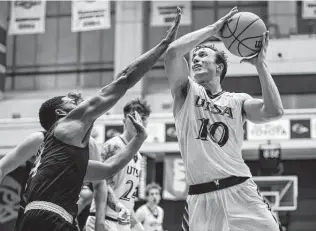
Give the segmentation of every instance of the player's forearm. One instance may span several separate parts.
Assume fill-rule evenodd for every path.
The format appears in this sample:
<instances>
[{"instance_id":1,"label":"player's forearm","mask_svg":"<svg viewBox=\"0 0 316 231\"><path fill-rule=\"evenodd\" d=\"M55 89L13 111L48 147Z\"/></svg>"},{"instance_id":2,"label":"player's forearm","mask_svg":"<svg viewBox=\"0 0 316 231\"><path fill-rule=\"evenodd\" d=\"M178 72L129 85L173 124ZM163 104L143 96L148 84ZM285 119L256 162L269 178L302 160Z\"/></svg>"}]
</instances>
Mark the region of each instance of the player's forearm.
<instances>
[{"instance_id":1,"label":"player's forearm","mask_svg":"<svg viewBox=\"0 0 316 231\"><path fill-rule=\"evenodd\" d=\"M25 155L19 155L14 151L6 154L0 161L0 178L5 176L12 171L24 163L33 156L29 153L25 153Z\"/></svg>"},{"instance_id":2,"label":"player's forearm","mask_svg":"<svg viewBox=\"0 0 316 231\"><path fill-rule=\"evenodd\" d=\"M147 135L142 133L139 133L122 149L115 155L106 160L104 163L102 163L98 161L89 160L88 164L87 173L86 171L85 181L97 181L105 179L107 179L115 174L121 170L133 157L136 154L147 137Z\"/></svg>"},{"instance_id":3,"label":"player's forearm","mask_svg":"<svg viewBox=\"0 0 316 231\"><path fill-rule=\"evenodd\" d=\"M279 91L269 71L266 63L264 62L263 62L256 65L256 69L257 69L261 85L264 104L264 110L266 114L267 117L271 119L277 119L281 117L284 113L284 111Z\"/></svg>"},{"instance_id":4,"label":"player's forearm","mask_svg":"<svg viewBox=\"0 0 316 231\"><path fill-rule=\"evenodd\" d=\"M78 203L77 201L78 207L78 214L80 214L87 205L89 205L92 199L88 198L79 198Z\"/></svg>"},{"instance_id":5,"label":"player's forearm","mask_svg":"<svg viewBox=\"0 0 316 231\"><path fill-rule=\"evenodd\" d=\"M112 176L121 170L124 166L128 164L128 163L138 151L141 147L148 135L139 133L123 148L115 155L111 157L104 162L108 167L109 165L108 173L108 177Z\"/></svg>"},{"instance_id":6,"label":"player's forearm","mask_svg":"<svg viewBox=\"0 0 316 231\"><path fill-rule=\"evenodd\" d=\"M38 150L44 139L43 133L41 132L35 132L29 136L21 143L3 157L0 161L0 169L4 177L6 175L15 169L19 166L23 164L28 160L34 155L35 155Z\"/></svg>"},{"instance_id":7,"label":"player's forearm","mask_svg":"<svg viewBox=\"0 0 316 231\"><path fill-rule=\"evenodd\" d=\"M112 209L115 211L119 212L121 208L122 205L116 195L115 195L113 190L111 186L108 186L108 192L107 205Z\"/></svg>"},{"instance_id":8,"label":"player's forearm","mask_svg":"<svg viewBox=\"0 0 316 231\"><path fill-rule=\"evenodd\" d=\"M117 80L116 81L127 90L135 85L153 66L161 56L167 49L170 43L167 39L163 39L159 44L139 57L132 63L117 75ZM102 97L103 92L107 92L102 88L99 92L99 93ZM107 85L103 88L106 89Z\"/></svg>"},{"instance_id":9,"label":"player's forearm","mask_svg":"<svg viewBox=\"0 0 316 231\"><path fill-rule=\"evenodd\" d=\"M217 30L216 27L216 23L213 24L203 28L187 34L183 36L171 43L168 49L167 54L171 55L176 55L180 57L184 56L186 54L192 50L192 49L200 44L207 39L216 34Z\"/></svg>"},{"instance_id":10,"label":"player's forearm","mask_svg":"<svg viewBox=\"0 0 316 231\"><path fill-rule=\"evenodd\" d=\"M95 190L94 196L96 208L96 224L100 224L104 222L105 214L105 210L107 202L108 195L107 186L105 181L101 181L94 185L94 192Z\"/></svg>"}]
</instances>

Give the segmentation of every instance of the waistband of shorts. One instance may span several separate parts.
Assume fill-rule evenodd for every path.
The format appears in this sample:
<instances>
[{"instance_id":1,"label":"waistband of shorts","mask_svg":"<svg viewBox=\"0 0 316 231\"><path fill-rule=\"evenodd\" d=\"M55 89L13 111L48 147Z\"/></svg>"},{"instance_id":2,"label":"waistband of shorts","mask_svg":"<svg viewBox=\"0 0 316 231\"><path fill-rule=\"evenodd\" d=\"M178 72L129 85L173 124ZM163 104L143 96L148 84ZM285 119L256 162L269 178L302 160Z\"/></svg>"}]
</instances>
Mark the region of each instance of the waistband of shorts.
<instances>
[{"instance_id":1,"label":"waistband of shorts","mask_svg":"<svg viewBox=\"0 0 316 231\"><path fill-rule=\"evenodd\" d=\"M209 182L199 184L191 185L189 187L188 195L193 195L202 194L219 190L234 186L238 184L242 183L248 179L250 178L248 177L242 177L233 176L226 178Z\"/></svg>"},{"instance_id":2,"label":"waistband of shorts","mask_svg":"<svg viewBox=\"0 0 316 231\"><path fill-rule=\"evenodd\" d=\"M25 213L30 210L43 210L55 213L56 214L57 214L63 218L68 222L72 224L74 220L72 215L69 213L63 208L53 203L44 201L35 201L28 203L25 207L24 213Z\"/></svg>"}]
</instances>

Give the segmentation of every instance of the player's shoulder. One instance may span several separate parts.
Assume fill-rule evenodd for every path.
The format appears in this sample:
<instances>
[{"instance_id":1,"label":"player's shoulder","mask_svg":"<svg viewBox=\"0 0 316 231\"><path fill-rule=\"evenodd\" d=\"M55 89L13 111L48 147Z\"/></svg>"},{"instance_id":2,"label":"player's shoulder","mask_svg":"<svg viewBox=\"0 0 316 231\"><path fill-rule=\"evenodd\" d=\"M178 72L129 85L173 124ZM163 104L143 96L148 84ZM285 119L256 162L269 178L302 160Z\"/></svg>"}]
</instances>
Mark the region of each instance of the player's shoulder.
<instances>
[{"instance_id":1,"label":"player's shoulder","mask_svg":"<svg viewBox=\"0 0 316 231\"><path fill-rule=\"evenodd\" d=\"M231 98L232 100L242 104L247 100L252 98L249 94L245 93L241 93L229 92L225 91L223 95L223 97L227 98Z\"/></svg>"},{"instance_id":2,"label":"player's shoulder","mask_svg":"<svg viewBox=\"0 0 316 231\"><path fill-rule=\"evenodd\" d=\"M245 93L236 93L232 92L229 94L233 95L231 96L237 99L237 100L244 101L252 98L249 94Z\"/></svg>"},{"instance_id":3,"label":"player's shoulder","mask_svg":"<svg viewBox=\"0 0 316 231\"><path fill-rule=\"evenodd\" d=\"M141 205L137 210L143 212L145 212L147 208L147 205L145 204Z\"/></svg>"},{"instance_id":4,"label":"player's shoulder","mask_svg":"<svg viewBox=\"0 0 316 231\"><path fill-rule=\"evenodd\" d=\"M41 143L43 142L45 137L45 133L41 131L37 131L39 132L35 132L29 135L26 140L31 143Z\"/></svg>"},{"instance_id":5,"label":"player's shoulder","mask_svg":"<svg viewBox=\"0 0 316 231\"><path fill-rule=\"evenodd\" d=\"M137 152L138 159L141 161L142 161L143 157L141 153L139 152Z\"/></svg>"},{"instance_id":6,"label":"player's shoulder","mask_svg":"<svg viewBox=\"0 0 316 231\"><path fill-rule=\"evenodd\" d=\"M158 206L157 207L157 208L160 213L164 213L164 209L162 207Z\"/></svg>"}]
</instances>

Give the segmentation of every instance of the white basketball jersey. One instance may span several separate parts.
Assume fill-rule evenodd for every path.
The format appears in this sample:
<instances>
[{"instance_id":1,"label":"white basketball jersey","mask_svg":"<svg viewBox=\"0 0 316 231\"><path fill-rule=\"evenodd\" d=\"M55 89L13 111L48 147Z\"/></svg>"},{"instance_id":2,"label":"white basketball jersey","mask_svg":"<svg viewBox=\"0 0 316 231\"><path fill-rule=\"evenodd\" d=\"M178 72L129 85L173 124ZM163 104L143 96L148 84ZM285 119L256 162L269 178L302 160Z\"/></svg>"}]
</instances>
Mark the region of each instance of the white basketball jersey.
<instances>
[{"instance_id":1,"label":"white basketball jersey","mask_svg":"<svg viewBox=\"0 0 316 231\"><path fill-rule=\"evenodd\" d=\"M136 212L136 216L142 223L146 231L163 231L163 221L164 213L163 209L159 206L157 207L158 213L156 217L151 210L150 210L146 204L138 208L138 209Z\"/></svg>"},{"instance_id":2,"label":"white basketball jersey","mask_svg":"<svg viewBox=\"0 0 316 231\"><path fill-rule=\"evenodd\" d=\"M132 211L134 207L137 190L140 181L140 177L142 157L138 151L132 160L120 171L113 177L114 185L113 189L114 193L123 205L128 209ZM108 142L112 142L110 143L119 147L116 151L116 155L120 150L126 146L125 142L118 136L111 138ZM106 215L115 219L117 219L118 213L107 206L106 209ZM91 211L95 212L95 205L93 200L93 206L91 206Z\"/></svg>"},{"instance_id":3,"label":"white basketball jersey","mask_svg":"<svg viewBox=\"0 0 316 231\"><path fill-rule=\"evenodd\" d=\"M237 98L235 93L224 92L213 98L209 97L204 88L189 77L189 90L183 106L175 117L175 124L181 153L186 171L187 178L189 185L203 183L232 176L241 176L252 177L248 167L244 162L241 152L244 134L243 128L244 120L242 113L242 101Z\"/></svg>"}]
</instances>

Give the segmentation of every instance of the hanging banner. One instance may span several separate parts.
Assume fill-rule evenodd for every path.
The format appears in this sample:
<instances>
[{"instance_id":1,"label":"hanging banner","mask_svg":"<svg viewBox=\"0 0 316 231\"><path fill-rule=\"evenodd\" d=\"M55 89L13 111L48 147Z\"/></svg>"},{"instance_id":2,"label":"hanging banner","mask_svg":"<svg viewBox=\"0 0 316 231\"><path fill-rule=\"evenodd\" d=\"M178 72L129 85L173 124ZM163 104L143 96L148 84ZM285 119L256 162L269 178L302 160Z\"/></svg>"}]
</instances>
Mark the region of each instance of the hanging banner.
<instances>
[{"instance_id":1,"label":"hanging banner","mask_svg":"<svg viewBox=\"0 0 316 231\"><path fill-rule=\"evenodd\" d=\"M104 0L101 1L97 0L72 0L72 25L71 30L72 32L96 30L107 29L111 27L111 16L110 1Z\"/></svg>"},{"instance_id":2,"label":"hanging banner","mask_svg":"<svg viewBox=\"0 0 316 231\"><path fill-rule=\"evenodd\" d=\"M164 159L164 177L163 198L167 200L182 200L186 199L188 190L188 185L186 179L186 175L184 165L180 153L167 153Z\"/></svg>"},{"instance_id":3,"label":"hanging banner","mask_svg":"<svg viewBox=\"0 0 316 231\"><path fill-rule=\"evenodd\" d=\"M174 20L176 16L177 10L177 6L179 6L182 10L182 15L180 25L191 25L191 1L153 1L155 0L151 1L151 25L154 26L170 26Z\"/></svg>"},{"instance_id":4,"label":"hanging banner","mask_svg":"<svg viewBox=\"0 0 316 231\"><path fill-rule=\"evenodd\" d=\"M9 26L9 35L25 34L29 34L44 33L45 31L45 26L46 4L46 0L30 1L18 1L16 0L11 2L11 16Z\"/></svg>"},{"instance_id":5,"label":"hanging banner","mask_svg":"<svg viewBox=\"0 0 316 231\"><path fill-rule=\"evenodd\" d=\"M302 18L305 19L315 19L316 17L316 0L312 1L302 1Z\"/></svg>"}]
</instances>

